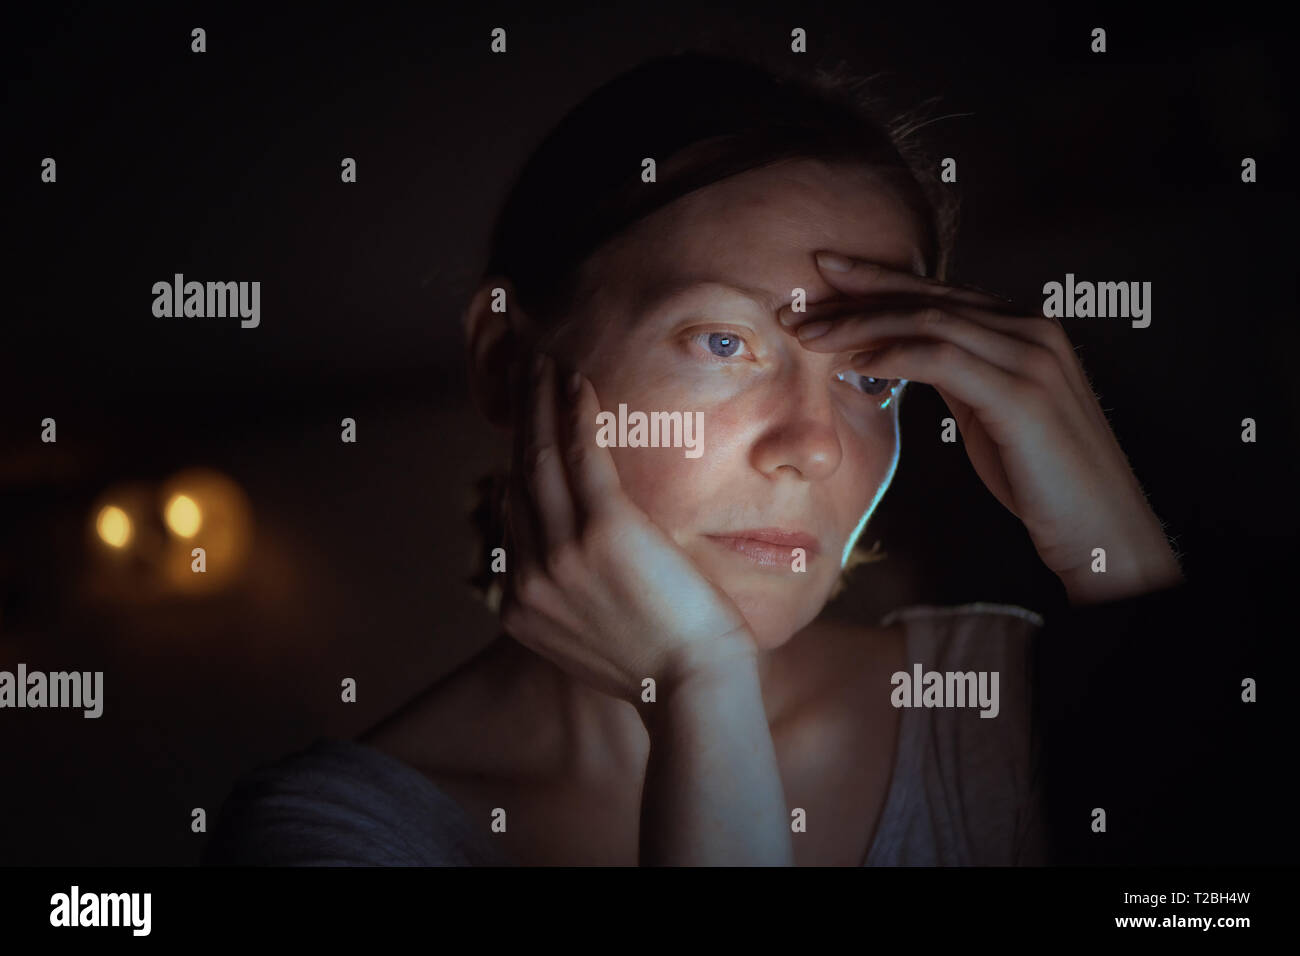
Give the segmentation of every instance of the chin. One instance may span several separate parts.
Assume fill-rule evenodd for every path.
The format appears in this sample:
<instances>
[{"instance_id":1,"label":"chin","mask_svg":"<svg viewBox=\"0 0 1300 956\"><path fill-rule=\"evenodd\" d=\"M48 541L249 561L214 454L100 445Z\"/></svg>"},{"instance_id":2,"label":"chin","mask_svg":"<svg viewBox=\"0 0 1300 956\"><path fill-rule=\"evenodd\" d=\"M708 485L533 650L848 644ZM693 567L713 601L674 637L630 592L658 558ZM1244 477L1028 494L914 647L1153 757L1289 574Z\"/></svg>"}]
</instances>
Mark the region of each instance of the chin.
<instances>
[{"instance_id":1,"label":"chin","mask_svg":"<svg viewBox=\"0 0 1300 956\"><path fill-rule=\"evenodd\" d=\"M788 628L776 627L763 623L756 623L751 619L750 628L754 638L755 646L762 652L769 653L777 650L788 642L795 632Z\"/></svg>"},{"instance_id":2,"label":"chin","mask_svg":"<svg viewBox=\"0 0 1300 956\"><path fill-rule=\"evenodd\" d=\"M731 593L732 599L745 617L757 647L763 651L774 651L783 645L815 619L820 612L822 605L808 606L806 593L798 595L797 599L791 598L781 602L779 588L771 588L765 593Z\"/></svg>"},{"instance_id":3,"label":"chin","mask_svg":"<svg viewBox=\"0 0 1300 956\"><path fill-rule=\"evenodd\" d=\"M771 652L786 643L820 614L828 599L833 582L820 581L821 574L814 573L806 574L776 573L766 568L752 568L745 562L728 555L721 556L711 550L693 555L708 578L730 598L743 615L759 649Z\"/></svg>"}]
</instances>

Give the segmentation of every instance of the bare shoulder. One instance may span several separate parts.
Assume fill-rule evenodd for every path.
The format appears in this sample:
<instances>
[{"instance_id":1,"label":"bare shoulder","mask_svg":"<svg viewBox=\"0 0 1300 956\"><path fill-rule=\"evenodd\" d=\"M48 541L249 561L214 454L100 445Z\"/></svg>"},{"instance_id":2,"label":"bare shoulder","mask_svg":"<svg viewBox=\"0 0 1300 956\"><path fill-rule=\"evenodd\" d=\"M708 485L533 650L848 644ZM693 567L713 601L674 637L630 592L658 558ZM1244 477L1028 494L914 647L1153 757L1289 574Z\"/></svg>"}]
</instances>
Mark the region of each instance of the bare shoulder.
<instances>
[{"instance_id":1,"label":"bare shoulder","mask_svg":"<svg viewBox=\"0 0 1300 956\"><path fill-rule=\"evenodd\" d=\"M561 740L557 722L548 718L547 687L521 665L523 654L508 638L498 638L363 734L359 740L424 772L436 781L452 777L485 778L513 777L547 773L558 757Z\"/></svg>"},{"instance_id":2,"label":"bare shoulder","mask_svg":"<svg viewBox=\"0 0 1300 956\"><path fill-rule=\"evenodd\" d=\"M562 673L507 637L485 649L365 734L360 740L416 768L460 807L468 821L476 821L486 829L500 808L508 808L513 825L501 834L492 833L510 859L524 864L573 865L582 863L635 864L640 781L633 772L617 772L641 759L633 747L631 757L604 757L614 750L591 748L610 728L600 711L582 710L564 690ZM603 769L606 776L583 774L583 752L596 754L586 762ZM637 719L633 708L620 704L630 719Z\"/></svg>"}]
</instances>

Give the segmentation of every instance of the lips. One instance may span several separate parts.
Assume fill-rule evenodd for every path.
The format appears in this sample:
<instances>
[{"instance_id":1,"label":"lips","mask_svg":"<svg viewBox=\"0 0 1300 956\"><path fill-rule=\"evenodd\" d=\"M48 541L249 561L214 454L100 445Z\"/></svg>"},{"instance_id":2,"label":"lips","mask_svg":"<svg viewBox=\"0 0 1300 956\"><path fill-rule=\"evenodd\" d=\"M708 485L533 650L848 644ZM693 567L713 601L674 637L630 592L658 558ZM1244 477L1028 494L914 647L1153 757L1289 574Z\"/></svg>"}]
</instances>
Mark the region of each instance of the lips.
<instances>
[{"instance_id":1,"label":"lips","mask_svg":"<svg viewBox=\"0 0 1300 956\"><path fill-rule=\"evenodd\" d=\"M763 566L791 569L794 548L803 549L806 559L810 561L819 553L820 549L816 538L806 533L780 528L764 528L720 532L706 536L721 546L738 553Z\"/></svg>"}]
</instances>

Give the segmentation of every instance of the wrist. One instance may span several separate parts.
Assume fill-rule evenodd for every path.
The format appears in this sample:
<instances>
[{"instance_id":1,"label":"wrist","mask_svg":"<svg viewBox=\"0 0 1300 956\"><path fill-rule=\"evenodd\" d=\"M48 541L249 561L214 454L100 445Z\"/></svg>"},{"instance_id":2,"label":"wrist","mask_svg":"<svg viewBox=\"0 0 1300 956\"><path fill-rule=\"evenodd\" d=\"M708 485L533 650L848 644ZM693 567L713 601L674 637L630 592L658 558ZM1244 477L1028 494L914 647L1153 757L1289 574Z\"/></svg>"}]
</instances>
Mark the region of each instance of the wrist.
<instances>
[{"instance_id":1,"label":"wrist","mask_svg":"<svg viewBox=\"0 0 1300 956\"><path fill-rule=\"evenodd\" d=\"M687 714L700 711L702 700L714 705L721 700L755 691L759 684L758 651L746 627L723 639L714 641L701 648L689 648L674 658L657 682L655 700L651 702L637 700L637 709L647 730L653 732L666 716Z\"/></svg>"}]
</instances>

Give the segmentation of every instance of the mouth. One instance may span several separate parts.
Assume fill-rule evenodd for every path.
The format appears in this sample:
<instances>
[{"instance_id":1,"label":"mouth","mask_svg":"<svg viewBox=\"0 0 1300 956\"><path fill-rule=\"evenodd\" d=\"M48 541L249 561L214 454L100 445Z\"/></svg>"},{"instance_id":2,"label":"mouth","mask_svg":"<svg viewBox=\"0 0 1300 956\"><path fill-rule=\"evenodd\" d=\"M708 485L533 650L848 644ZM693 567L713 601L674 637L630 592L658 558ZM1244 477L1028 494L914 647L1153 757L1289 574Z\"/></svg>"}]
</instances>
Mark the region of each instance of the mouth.
<instances>
[{"instance_id":1,"label":"mouth","mask_svg":"<svg viewBox=\"0 0 1300 956\"><path fill-rule=\"evenodd\" d=\"M820 551L816 538L806 533L776 528L765 528L722 532L705 536L718 545L753 562L759 566L791 570L797 548L803 550L805 560L810 563Z\"/></svg>"}]
</instances>

